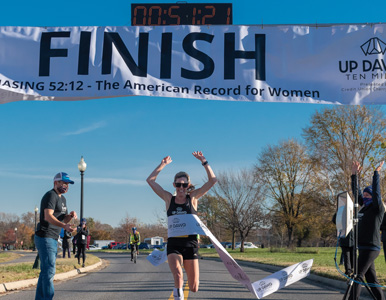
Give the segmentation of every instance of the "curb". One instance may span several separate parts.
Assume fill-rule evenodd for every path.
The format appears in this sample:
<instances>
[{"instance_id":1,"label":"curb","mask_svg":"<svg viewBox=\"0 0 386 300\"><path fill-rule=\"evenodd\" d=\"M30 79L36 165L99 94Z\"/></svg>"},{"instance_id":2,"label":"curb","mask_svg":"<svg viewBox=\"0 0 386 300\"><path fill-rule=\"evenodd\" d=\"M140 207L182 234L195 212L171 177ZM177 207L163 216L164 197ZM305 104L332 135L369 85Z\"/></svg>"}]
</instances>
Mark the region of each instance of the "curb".
<instances>
[{"instance_id":1,"label":"curb","mask_svg":"<svg viewBox=\"0 0 386 300\"><path fill-rule=\"evenodd\" d=\"M32 278L34 279L22 280L14 282L4 283L0 285L0 294L7 292L25 288L32 286L37 285L38 279L39 278ZM86 273L97 268L102 265L102 260L99 261L99 262L93 265L87 267L76 269L73 270L68 272L57 274L54 277L54 281L65 280L76 276L82 274Z\"/></svg>"}]
</instances>

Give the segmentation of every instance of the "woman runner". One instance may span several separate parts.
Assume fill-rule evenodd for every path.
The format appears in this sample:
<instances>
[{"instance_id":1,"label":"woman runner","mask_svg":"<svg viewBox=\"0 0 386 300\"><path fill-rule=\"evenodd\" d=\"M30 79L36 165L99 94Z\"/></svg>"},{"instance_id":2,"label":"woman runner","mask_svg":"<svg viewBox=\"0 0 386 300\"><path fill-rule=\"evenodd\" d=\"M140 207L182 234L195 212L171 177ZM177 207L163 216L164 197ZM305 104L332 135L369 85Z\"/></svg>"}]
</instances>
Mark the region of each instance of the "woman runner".
<instances>
[{"instance_id":1,"label":"woman runner","mask_svg":"<svg viewBox=\"0 0 386 300\"><path fill-rule=\"evenodd\" d=\"M173 185L176 189L176 195L174 196L169 192L164 190L156 181L158 175L164 167L172 162L171 156L165 157L147 179L148 184L159 197L165 201L167 213L168 217L173 215L186 214L197 214L198 199L205 195L216 183L217 179L207 161L200 150L193 153L194 157L200 160L206 171L209 180L200 188L196 189L191 184L189 175L185 172L180 172L175 175ZM173 295L175 300L184 300L183 287L183 273L182 266L184 266L187 276L190 291L197 292L199 285L198 243L197 239L197 235L188 235L188 236L168 238L167 251L169 266L174 278L174 284Z\"/></svg>"}]
</instances>

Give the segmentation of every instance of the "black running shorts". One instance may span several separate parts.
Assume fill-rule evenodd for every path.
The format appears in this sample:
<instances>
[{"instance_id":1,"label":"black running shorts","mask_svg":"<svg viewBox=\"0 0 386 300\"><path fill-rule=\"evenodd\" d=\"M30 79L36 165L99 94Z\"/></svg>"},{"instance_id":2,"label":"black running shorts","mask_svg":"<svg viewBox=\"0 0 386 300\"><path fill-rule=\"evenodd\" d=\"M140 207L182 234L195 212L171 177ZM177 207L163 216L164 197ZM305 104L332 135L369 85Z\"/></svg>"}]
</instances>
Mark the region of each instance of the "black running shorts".
<instances>
[{"instance_id":1,"label":"black running shorts","mask_svg":"<svg viewBox=\"0 0 386 300\"><path fill-rule=\"evenodd\" d=\"M186 260L191 260L198 259L198 248L196 247L189 247L169 246L168 244L167 249L167 255L171 254L175 254L182 255L183 259Z\"/></svg>"}]
</instances>

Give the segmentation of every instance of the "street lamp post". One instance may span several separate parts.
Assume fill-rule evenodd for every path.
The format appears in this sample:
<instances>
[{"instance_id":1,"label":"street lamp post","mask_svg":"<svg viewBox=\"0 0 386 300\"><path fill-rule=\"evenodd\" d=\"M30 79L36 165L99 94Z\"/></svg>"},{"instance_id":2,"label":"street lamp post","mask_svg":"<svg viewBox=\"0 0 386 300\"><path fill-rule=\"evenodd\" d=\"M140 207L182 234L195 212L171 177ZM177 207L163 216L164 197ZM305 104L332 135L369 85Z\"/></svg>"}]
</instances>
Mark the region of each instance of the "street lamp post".
<instances>
[{"instance_id":1,"label":"street lamp post","mask_svg":"<svg viewBox=\"0 0 386 300\"><path fill-rule=\"evenodd\" d=\"M35 231L34 235L36 234L37 224L37 218L38 208L36 205L34 210L35 212L35 222L34 233ZM33 251L37 251L36 250L35 240L34 243Z\"/></svg>"},{"instance_id":2,"label":"street lamp post","mask_svg":"<svg viewBox=\"0 0 386 300\"><path fill-rule=\"evenodd\" d=\"M14 231L15 229L15 251L17 248L17 228L15 227Z\"/></svg>"},{"instance_id":3,"label":"street lamp post","mask_svg":"<svg viewBox=\"0 0 386 300\"><path fill-rule=\"evenodd\" d=\"M83 181L84 173L86 169L87 165L84 160L82 155L80 162L78 164L78 168L81 174L81 197L80 214L80 219L84 218L83 217Z\"/></svg>"}]
</instances>

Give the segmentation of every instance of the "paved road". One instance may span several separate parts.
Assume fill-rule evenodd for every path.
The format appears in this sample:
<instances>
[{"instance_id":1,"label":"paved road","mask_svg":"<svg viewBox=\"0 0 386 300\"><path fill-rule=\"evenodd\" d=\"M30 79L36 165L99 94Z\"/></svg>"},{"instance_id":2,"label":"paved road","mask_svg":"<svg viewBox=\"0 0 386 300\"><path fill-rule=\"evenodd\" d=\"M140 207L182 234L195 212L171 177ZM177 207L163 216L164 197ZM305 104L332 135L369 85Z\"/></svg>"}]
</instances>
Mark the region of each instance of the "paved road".
<instances>
[{"instance_id":1,"label":"paved road","mask_svg":"<svg viewBox=\"0 0 386 300\"><path fill-rule=\"evenodd\" d=\"M171 274L166 263L158 267L154 267L145 259L145 255L140 255L137 265L130 262L129 254L103 253L94 253L99 257L109 261L107 268L63 282L55 282L55 299L76 299L89 300L104 299L115 300L128 299L132 300L155 299L170 300L173 283ZM239 299L254 299L253 295L231 277L221 262L205 259L200 261L200 289L198 293L189 293L185 299L220 299L224 300ZM317 285L307 280L303 280L269 296L263 299L302 300L341 300L343 296L342 292ZM6 295L0 296L1 300L23 300L34 299L34 287ZM269 273L241 263L243 269L253 282L271 274Z\"/></svg>"},{"instance_id":2,"label":"paved road","mask_svg":"<svg viewBox=\"0 0 386 300\"><path fill-rule=\"evenodd\" d=\"M18 263L31 262L33 263L36 257L37 253L37 251L25 251L13 250L10 252L19 254L22 256L18 258L17 259L1 263L0 264L9 264Z\"/></svg>"}]
</instances>

